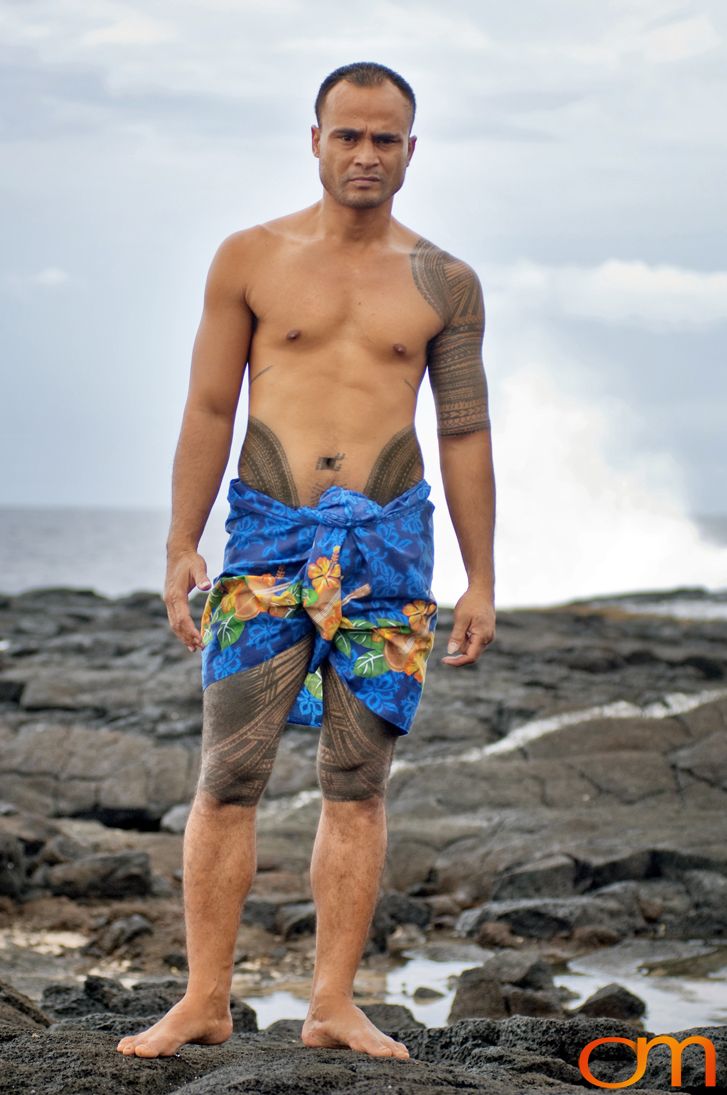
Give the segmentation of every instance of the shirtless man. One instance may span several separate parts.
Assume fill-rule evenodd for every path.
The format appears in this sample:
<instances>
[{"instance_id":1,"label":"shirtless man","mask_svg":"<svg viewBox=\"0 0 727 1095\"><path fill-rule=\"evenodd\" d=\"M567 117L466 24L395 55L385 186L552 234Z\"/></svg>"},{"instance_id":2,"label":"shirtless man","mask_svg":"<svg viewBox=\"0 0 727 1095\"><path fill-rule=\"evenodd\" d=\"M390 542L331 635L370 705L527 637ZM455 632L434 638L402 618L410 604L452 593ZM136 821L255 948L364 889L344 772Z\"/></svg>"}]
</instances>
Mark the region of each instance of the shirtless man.
<instances>
[{"instance_id":1,"label":"shirtless man","mask_svg":"<svg viewBox=\"0 0 727 1095\"><path fill-rule=\"evenodd\" d=\"M189 391L175 461L165 601L173 631L192 651L202 648L203 637L189 613L188 596L193 587L211 590L205 561L196 550L226 468L244 370L249 362L249 420L238 466L239 479L266 496L292 506L315 506L323 493L338 484L385 504L422 480L423 462L413 423L419 386L428 368L437 411L439 456L446 499L469 581L456 606L445 665L473 664L495 633L493 548L495 496L486 384L481 352L485 318L481 288L474 270L392 218L392 206L414 152L414 94L399 74L377 64L359 63L336 70L320 85L311 140L324 192L314 206L228 236L217 249L207 279L202 320L194 344ZM256 804L265 786L288 708L306 670L309 647L304 643L259 666L212 683L204 697L218 696L204 711L202 774L185 832L183 879L189 977L185 997L147 1031L120 1039L119 1052L145 1057L173 1055L183 1043L220 1044L232 1034L229 996L241 910L257 869L255 834ZM406 1046L382 1033L353 1002L353 982L369 933L386 852L385 786L396 734L330 674L319 757L322 810L311 863L311 880L316 909L316 953L310 1007L300 1035L306 1046L346 1046L376 1056L409 1057ZM238 744L236 773L212 770L210 741L233 730ZM362 745L359 762L336 759L350 742ZM250 719L248 739L266 747L245 752L244 718Z\"/></svg>"}]
</instances>

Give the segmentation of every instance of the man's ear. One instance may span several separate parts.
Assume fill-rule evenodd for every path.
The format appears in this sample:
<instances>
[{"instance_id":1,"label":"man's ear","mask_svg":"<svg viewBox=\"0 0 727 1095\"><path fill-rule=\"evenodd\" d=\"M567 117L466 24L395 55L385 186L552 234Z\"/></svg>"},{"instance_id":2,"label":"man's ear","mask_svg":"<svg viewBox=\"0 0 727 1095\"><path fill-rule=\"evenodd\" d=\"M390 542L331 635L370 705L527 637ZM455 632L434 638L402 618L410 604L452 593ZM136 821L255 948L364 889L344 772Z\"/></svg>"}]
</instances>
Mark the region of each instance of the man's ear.
<instances>
[{"instance_id":1,"label":"man's ear","mask_svg":"<svg viewBox=\"0 0 727 1095\"><path fill-rule=\"evenodd\" d=\"M319 158L320 127L316 125L311 125L311 138L312 150L315 157Z\"/></svg>"},{"instance_id":2,"label":"man's ear","mask_svg":"<svg viewBox=\"0 0 727 1095\"><path fill-rule=\"evenodd\" d=\"M415 150L417 138L415 135L410 135L408 142L408 155L407 164L410 162Z\"/></svg>"}]
</instances>

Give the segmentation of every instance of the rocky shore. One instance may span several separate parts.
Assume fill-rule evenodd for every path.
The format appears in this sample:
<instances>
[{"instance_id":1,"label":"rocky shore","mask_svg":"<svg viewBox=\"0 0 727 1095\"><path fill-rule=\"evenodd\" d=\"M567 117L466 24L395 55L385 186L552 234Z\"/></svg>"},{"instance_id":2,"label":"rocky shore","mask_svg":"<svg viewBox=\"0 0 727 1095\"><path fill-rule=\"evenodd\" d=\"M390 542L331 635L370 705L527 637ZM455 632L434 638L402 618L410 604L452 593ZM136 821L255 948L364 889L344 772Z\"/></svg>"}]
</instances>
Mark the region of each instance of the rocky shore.
<instances>
[{"instance_id":1,"label":"rocky shore","mask_svg":"<svg viewBox=\"0 0 727 1095\"><path fill-rule=\"evenodd\" d=\"M647 595L636 613L613 601L498 613L496 640L474 666L454 668L440 664L452 616L442 609L418 720L398 745L388 794L389 846L381 893L356 989L356 1000L378 1025L408 1045L410 1061L375 1061L349 1051L309 1050L297 1039L301 1021L284 1016L260 1030L255 1010L241 999L271 985L302 992L312 967L315 914L307 873L320 805L315 774L316 730L288 726L258 815L258 874L241 919L235 971L235 1034L223 1047L184 1047L177 1057L158 1062L124 1058L113 1051L118 1037L157 1019L183 992L186 963L181 905L181 838L197 775L201 712L199 661L169 632L164 605L155 593L108 599L87 590L43 589L0 597L0 992L0 1092L350 1092L409 1091L566 1092L593 1088L577 1069L580 1050L593 1038L687 1032L651 1028L643 999L608 978L579 1006L553 980L572 957L633 943L668 944L686 972L727 951L727 621L650 615ZM445 1026L427 1027L405 1007L381 1003L381 972L415 947L465 959ZM635 1091L701 1091L704 1064L699 1046L685 1049L682 1087L672 1085L667 1047L654 1048ZM597 1046L590 1063L599 1080L625 1079L634 1071L633 1051L621 1043ZM716 1047L719 1083L727 1086L727 1025L688 1028L710 1038ZM420 984L412 1000L424 1000L431 987ZM204 598L191 602L198 619Z\"/></svg>"}]
</instances>

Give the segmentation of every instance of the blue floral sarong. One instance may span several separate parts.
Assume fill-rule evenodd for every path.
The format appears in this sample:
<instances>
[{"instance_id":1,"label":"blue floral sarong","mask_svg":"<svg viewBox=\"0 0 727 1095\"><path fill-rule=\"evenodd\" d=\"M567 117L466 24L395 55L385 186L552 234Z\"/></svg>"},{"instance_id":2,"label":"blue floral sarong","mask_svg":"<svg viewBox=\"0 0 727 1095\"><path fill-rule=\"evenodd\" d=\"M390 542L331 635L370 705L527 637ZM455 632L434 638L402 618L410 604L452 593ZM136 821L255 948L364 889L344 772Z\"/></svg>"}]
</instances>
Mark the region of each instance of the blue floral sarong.
<instances>
[{"instance_id":1,"label":"blue floral sarong","mask_svg":"<svg viewBox=\"0 0 727 1095\"><path fill-rule=\"evenodd\" d=\"M434 555L431 486L424 478L383 506L361 492L335 485L325 489L315 507L291 507L235 477L229 484L230 511L224 527L228 534L221 573L213 580L201 617L203 686L266 661L313 632L315 636L306 677L287 718L290 723L321 727L323 710L323 681L320 664L327 658L354 694L374 713L392 722L402 734L408 733L420 702L428 658L433 646L438 607L431 590Z\"/></svg>"}]
</instances>

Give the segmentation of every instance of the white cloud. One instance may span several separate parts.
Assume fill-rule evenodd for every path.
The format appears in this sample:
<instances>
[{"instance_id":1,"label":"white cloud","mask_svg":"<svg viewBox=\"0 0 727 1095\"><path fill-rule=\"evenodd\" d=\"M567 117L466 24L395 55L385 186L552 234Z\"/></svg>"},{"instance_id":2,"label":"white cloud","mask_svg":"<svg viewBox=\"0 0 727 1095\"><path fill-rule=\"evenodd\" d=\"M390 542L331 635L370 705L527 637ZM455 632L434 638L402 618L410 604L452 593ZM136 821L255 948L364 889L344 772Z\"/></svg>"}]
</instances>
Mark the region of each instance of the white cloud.
<instances>
[{"instance_id":1,"label":"white cloud","mask_svg":"<svg viewBox=\"0 0 727 1095\"><path fill-rule=\"evenodd\" d=\"M675 21L647 32L644 36L642 44L643 51L647 60L655 63L672 62L695 57L707 52L722 44L722 40L708 16L703 14L696 17Z\"/></svg>"},{"instance_id":2,"label":"white cloud","mask_svg":"<svg viewBox=\"0 0 727 1095\"><path fill-rule=\"evenodd\" d=\"M490 269L487 283L493 294L490 304L494 311L494 299L509 311L538 310L593 319L605 322L639 326L656 331L683 329L704 329L727 321L727 272L702 272L665 264L650 265L642 261L610 259L596 266L549 265L520 261L505 267Z\"/></svg>"},{"instance_id":3,"label":"white cloud","mask_svg":"<svg viewBox=\"0 0 727 1095\"><path fill-rule=\"evenodd\" d=\"M152 19L145 15L133 12L123 16L104 26L86 31L80 35L79 41L82 46L92 47L109 44L120 46L148 46L177 39L177 30L168 23Z\"/></svg>"},{"instance_id":4,"label":"white cloud","mask_svg":"<svg viewBox=\"0 0 727 1095\"><path fill-rule=\"evenodd\" d=\"M72 276L64 269L53 266L47 266L36 272L30 274L8 273L4 275L4 283L7 288L14 289L28 287L55 288L68 284Z\"/></svg>"},{"instance_id":5,"label":"white cloud","mask_svg":"<svg viewBox=\"0 0 727 1095\"><path fill-rule=\"evenodd\" d=\"M53 287L65 284L70 280L70 276L68 272L58 267L45 267L30 279L32 283L42 286Z\"/></svg>"}]
</instances>

